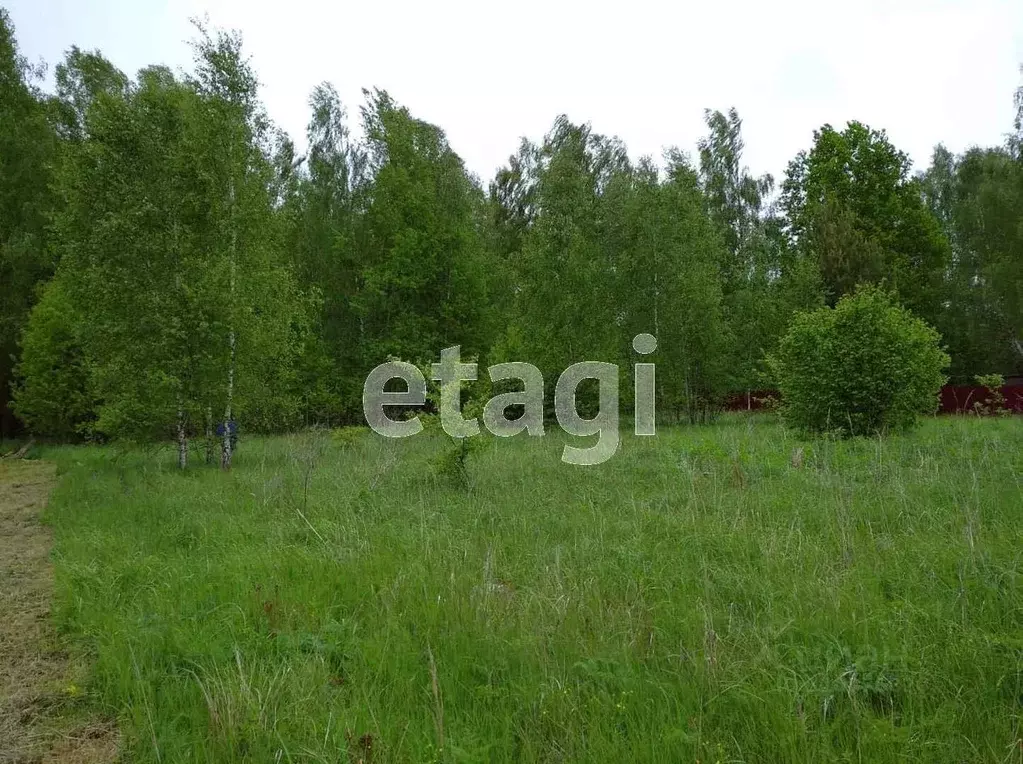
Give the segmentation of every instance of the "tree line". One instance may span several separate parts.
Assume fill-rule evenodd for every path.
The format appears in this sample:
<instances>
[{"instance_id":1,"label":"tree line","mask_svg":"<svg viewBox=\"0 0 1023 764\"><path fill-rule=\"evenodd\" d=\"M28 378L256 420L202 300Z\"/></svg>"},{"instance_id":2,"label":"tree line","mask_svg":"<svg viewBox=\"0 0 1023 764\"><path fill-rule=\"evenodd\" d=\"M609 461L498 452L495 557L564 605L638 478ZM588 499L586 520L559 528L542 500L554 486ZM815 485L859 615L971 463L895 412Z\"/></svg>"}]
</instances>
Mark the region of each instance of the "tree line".
<instances>
[{"instance_id":1,"label":"tree line","mask_svg":"<svg viewBox=\"0 0 1023 764\"><path fill-rule=\"evenodd\" d=\"M765 360L797 312L835 303L862 283L880 284L941 333L956 382L989 373L1016 374L1023 366L1023 98L1005 144L954 155L939 145L928 170L913 176L909 159L881 131L853 121L840 131L826 124L790 163L782 181L751 175L743 163L742 122L735 110L706 112L706 132L693 156L673 147L660 159L631 160L623 142L560 116L541 140L525 140L489 183L471 175L439 127L418 119L383 90L367 90L354 121L328 82L312 92L305 154L268 118L239 35L198 25L190 73L151 65L130 78L96 51L70 50L55 70L53 93L41 91L41 73L19 53L9 15L0 8L0 409L7 434L20 425L53 437L178 438L184 462L190 440L237 419L248 431L278 431L312 423L359 423L363 382L370 369L391 357L423 365L454 344L483 363L531 361L551 387L562 369L581 359L633 364L632 338L645 331L657 336L658 396L658 412L697 422L714 416L726 394L772 386ZM231 445L225 436L219 458L229 466Z\"/></svg>"}]
</instances>

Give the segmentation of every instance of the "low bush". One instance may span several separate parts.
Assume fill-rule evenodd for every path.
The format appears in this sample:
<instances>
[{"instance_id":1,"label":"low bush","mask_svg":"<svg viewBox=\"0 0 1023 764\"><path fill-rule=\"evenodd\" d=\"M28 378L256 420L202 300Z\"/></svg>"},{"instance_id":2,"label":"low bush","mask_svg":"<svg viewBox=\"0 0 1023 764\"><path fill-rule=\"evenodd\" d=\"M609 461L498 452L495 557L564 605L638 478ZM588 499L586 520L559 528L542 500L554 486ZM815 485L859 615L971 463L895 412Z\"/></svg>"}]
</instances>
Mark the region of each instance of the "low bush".
<instances>
[{"instance_id":1,"label":"low bush","mask_svg":"<svg viewBox=\"0 0 1023 764\"><path fill-rule=\"evenodd\" d=\"M770 363L782 397L782 414L788 424L800 430L817 433L832 432L845 436L868 435L912 427L919 415L935 413L949 358L941 346L938 332L897 304L888 294L876 287L863 287L841 299L834 308L823 308L796 316Z\"/></svg>"}]
</instances>

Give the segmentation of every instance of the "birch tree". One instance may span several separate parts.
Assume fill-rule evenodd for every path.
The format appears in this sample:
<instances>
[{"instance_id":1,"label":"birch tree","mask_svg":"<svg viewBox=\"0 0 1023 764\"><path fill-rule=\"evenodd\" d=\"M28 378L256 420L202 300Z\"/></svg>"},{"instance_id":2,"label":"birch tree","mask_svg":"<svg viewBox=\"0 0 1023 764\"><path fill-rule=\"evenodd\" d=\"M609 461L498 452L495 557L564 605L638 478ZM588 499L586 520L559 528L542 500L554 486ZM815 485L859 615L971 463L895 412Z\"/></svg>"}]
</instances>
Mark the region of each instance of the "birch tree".
<instances>
[{"instance_id":1,"label":"birch tree","mask_svg":"<svg viewBox=\"0 0 1023 764\"><path fill-rule=\"evenodd\" d=\"M206 388L207 404L219 408L222 423L221 468L229 469L232 462L231 431L243 408L255 423L287 422L295 413L290 380L297 351L294 320L299 318L303 307L291 273L275 248L279 243L274 218L272 128L258 99L258 82L237 33L212 32L197 23L199 37L195 43L196 71L189 81L200 99L194 127L193 146L189 156L201 178L205 217L201 224L207 271L204 283L204 303L211 313L210 325L216 338L206 352L219 365L221 382Z\"/></svg>"},{"instance_id":2,"label":"birch tree","mask_svg":"<svg viewBox=\"0 0 1023 764\"><path fill-rule=\"evenodd\" d=\"M365 372L391 355L423 362L435 357L440 348L460 344L465 355L480 353L490 344L483 324L488 303L485 275L487 256L481 231L483 193L448 143L443 130L414 117L383 91L366 92L367 101L362 110L363 129L366 135L367 167L371 180L365 213L361 216L357 232L359 283L354 303L359 319Z\"/></svg>"},{"instance_id":3,"label":"birch tree","mask_svg":"<svg viewBox=\"0 0 1023 764\"><path fill-rule=\"evenodd\" d=\"M724 313L734 345L731 349L731 386L747 391L760 386L766 353L774 348L785 328L794 308L787 303L781 281L782 275L778 239L772 239L770 198L774 188L774 180L770 175L754 176L743 164L744 143L741 120L735 108L726 113L709 110L704 114L709 133L698 141L699 177L709 215L724 244L721 277Z\"/></svg>"},{"instance_id":4,"label":"birch tree","mask_svg":"<svg viewBox=\"0 0 1023 764\"><path fill-rule=\"evenodd\" d=\"M145 438L159 438L172 426L177 438L180 467L187 463L187 431L203 376L202 329L205 322L194 289L202 271L201 257L196 256L196 240L188 224L189 209L198 206L195 199L196 183L183 159L188 112L196 106L196 95L164 68L146 69L124 94L101 93L87 111L87 136L62 165L58 185L65 206L54 225L61 261L57 276L81 320L80 340L88 362L91 388L100 401L96 427L105 433Z\"/></svg>"},{"instance_id":5,"label":"birch tree","mask_svg":"<svg viewBox=\"0 0 1023 764\"><path fill-rule=\"evenodd\" d=\"M286 248L292 259L302 289L321 295L312 318L316 330L307 335L301 366L301 392L307 419L318 421L353 421L361 409L363 322L355 309L360 283L361 263L356 239L358 222L368 200L365 149L351 137L347 123L347 114L333 86L325 82L314 89L309 102L312 114L307 130L308 152L286 211Z\"/></svg>"}]
</instances>

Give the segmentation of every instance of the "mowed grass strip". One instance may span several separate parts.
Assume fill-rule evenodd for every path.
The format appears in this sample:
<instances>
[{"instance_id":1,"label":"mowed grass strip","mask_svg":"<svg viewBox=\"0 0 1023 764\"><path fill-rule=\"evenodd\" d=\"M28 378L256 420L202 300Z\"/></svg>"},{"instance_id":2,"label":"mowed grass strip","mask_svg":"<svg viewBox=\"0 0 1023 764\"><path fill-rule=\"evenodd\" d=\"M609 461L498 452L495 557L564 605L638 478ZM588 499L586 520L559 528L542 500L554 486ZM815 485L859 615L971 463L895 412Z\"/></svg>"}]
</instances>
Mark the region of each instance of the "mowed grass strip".
<instances>
[{"instance_id":1,"label":"mowed grass strip","mask_svg":"<svg viewBox=\"0 0 1023 764\"><path fill-rule=\"evenodd\" d=\"M534 761L1023 761L1023 420L932 419L910 435L881 440L803 442L768 418L733 417L711 427L662 429L656 438L624 437L620 453L599 468L574 467L558 461L566 436L496 440L470 457L464 477L440 469L452 441L427 433L399 442L345 431L243 441L230 474L201 466L178 472L171 451L155 454L109 447L53 449L63 477L47 511L56 533L58 623L94 666L89 692L97 705L117 713L130 760L143 762Z\"/></svg>"}]
</instances>

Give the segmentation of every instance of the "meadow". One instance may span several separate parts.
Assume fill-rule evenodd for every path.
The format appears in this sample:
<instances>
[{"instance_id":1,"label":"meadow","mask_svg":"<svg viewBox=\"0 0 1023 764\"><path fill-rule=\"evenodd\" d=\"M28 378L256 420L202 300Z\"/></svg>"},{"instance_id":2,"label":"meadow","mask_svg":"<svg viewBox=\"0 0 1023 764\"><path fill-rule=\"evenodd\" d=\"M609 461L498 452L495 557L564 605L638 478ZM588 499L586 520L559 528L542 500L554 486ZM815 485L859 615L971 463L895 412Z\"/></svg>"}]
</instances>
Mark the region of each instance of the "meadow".
<instances>
[{"instance_id":1,"label":"meadow","mask_svg":"<svg viewBox=\"0 0 1023 764\"><path fill-rule=\"evenodd\" d=\"M596 468L561 463L565 435L491 439L458 470L450 438L433 433L395 442L362 430L316 431L271 438L243 438L230 473L200 464L179 472L173 452L105 446L43 448L39 456L57 462L60 480L44 516L55 532L56 625L83 672L75 702L118 718L125 760L143 762L412 762L597 761L618 762L1023 761L1023 419L930 418L911 434L881 439L803 441L769 416L727 416L713 426L662 428L653 439L625 435L618 455Z\"/></svg>"}]
</instances>

